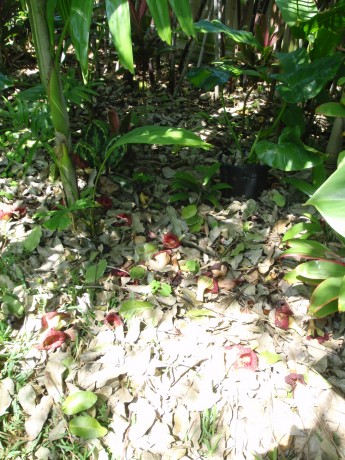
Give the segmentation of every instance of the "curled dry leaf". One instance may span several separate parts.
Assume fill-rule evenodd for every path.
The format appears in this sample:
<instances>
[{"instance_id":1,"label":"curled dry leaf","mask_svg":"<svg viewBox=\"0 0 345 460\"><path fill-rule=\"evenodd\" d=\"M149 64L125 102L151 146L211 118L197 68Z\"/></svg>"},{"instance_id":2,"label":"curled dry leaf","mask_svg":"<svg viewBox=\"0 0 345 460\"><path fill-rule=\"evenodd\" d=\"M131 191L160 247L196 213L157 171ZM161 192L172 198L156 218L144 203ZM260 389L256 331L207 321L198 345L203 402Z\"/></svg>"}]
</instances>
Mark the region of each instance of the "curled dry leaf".
<instances>
[{"instance_id":1,"label":"curled dry leaf","mask_svg":"<svg viewBox=\"0 0 345 460\"><path fill-rule=\"evenodd\" d=\"M221 263L217 263L210 267L210 270L214 278L223 278L227 275L228 271L228 266L226 263L220 262Z\"/></svg>"},{"instance_id":2,"label":"curled dry leaf","mask_svg":"<svg viewBox=\"0 0 345 460\"><path fill-rule=\"evenodd\" d=\"M203 302L204 298L204 294L206 290L213 290L214 288L215 283L212 277L206 276L207 275L202 275L198 277L197 282L197 289L196 300L202 302ZM218 283L217 286L218 288Z\"/></svg>"},{"instance_id":3,"label":"curled dry leaf","mask_svg":"<svg viewBox=\"0 0 345 460\"><path fill-rule=\"evenodd\" d=\"M162 243L163 241L163 246L168 249L174 249L180 246L181 246L181 244L178 237L175 234L171 233L166 233L163 237Z\"/></svg>"},{"instance_id":4,"label":"curled dry leaf","mask_svg":"<svg viewBox=\"0 0 345 460\"><path fill-rule=\"evenodd\" d=\"M151 259L148 262L148 268L151 270L156 271L160 271L166 267L170 262L170 257L171 251L169 250L164 250L156 253L152 255Z\"/></svg>"},{"instance_id":5,"label":"curled dry leaf","mask_svg":"<svg viewBox=\"0 0 345 460\"><path fill-rule=\"evenodd\" d=\"M115 312L109 312L104 319L104 324L105 324L111 329L115 329L115 328L123 325L123 322L119 314Z\"/></svg>"},{"instance_id":6,"label":"curled dry leaf","mask_svg":"<svg viewBox=\"0 0 345 460\"><path fill-rule=\"evenodd\" d=\"M241 345L234 345L232 346L226 346L225 349L229 350L227 354L227 359L230 364L231 368L236 370L241 369L246 369L254 371L257 369L258 363L258 359L256 353L252 349L244 347Z\"/></svg>"},{"instance_id":7,"label":"curled dry leaf","mask_svg":"<svg viewBox=\"0 0 345 460\"><path fill-rule=\"evenodd\" d=\"M65 332L61 331L58 331L54 329L50 329L46 335L42 343L36 346L37 349L42 350L53 350L60 347L64 342L68 340L69 336Z\"/></svg>"},{"instance_id":8,"label":"curled dry leaf","mask_svg":"<svg viewBox=\"0 0 345 460\"><path fill-rule=\"evenodd\" d=\"M285 300L281 300L276 302L275 321L275 325L280 328L286 331L289 327L289 320L293 313L290 308L288 304Z\"/></svg>"}]
</instances>

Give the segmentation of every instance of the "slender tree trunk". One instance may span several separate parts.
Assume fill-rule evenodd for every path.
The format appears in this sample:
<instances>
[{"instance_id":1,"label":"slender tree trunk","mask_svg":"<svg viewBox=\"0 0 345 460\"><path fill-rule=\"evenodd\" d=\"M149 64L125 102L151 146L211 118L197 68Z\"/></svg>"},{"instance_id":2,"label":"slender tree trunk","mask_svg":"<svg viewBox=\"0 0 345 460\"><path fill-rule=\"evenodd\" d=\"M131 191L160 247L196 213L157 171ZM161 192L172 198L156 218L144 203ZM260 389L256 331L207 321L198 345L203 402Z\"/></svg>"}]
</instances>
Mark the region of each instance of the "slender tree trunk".
<instances>
[{"instance_id":1,"label":"slender tree trunk","mask_svg":"<svg viewBox=\"0 0 345 460\"><path fill-rule=\"evenodd\" d=\"M66 201L68 206L72 204L78 199L78 192L77 183L74 165L71 159L71 153L72 145L69 118L65 98L63 93L58 63L56 59L54 61L54 51L53 46L50 41L48 26L46 16L46 0L28 0L29 14L29 18L37 57L41 80L46 90L48 101L50 108L52 120L56 135L56 141L55 152Z\"/></svg>"}]
</instances>

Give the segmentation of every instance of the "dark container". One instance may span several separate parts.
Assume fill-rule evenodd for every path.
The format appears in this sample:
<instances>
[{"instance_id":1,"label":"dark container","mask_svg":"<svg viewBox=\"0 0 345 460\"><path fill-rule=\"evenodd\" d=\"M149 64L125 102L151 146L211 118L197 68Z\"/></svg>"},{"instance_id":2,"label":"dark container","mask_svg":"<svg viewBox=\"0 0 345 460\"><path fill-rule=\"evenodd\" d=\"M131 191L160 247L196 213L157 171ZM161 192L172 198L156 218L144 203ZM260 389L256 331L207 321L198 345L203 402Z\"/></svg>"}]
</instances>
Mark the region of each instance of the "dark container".
<instances>
[{"instance_id":1,"label":"dark container","mask_svg":"<svg viewBox=\"0 0 345 460\"><path fill-rule=\"evenodd\" d=\"M243 196L246 198L251 198L255 199L258 198L267 187L269 167L266 165L251 164L242 166L238 165L228 165L221 162L220 171L220 181L228 184L233 188L221 190L225 198Z\"/></svg>"}]
</instances>

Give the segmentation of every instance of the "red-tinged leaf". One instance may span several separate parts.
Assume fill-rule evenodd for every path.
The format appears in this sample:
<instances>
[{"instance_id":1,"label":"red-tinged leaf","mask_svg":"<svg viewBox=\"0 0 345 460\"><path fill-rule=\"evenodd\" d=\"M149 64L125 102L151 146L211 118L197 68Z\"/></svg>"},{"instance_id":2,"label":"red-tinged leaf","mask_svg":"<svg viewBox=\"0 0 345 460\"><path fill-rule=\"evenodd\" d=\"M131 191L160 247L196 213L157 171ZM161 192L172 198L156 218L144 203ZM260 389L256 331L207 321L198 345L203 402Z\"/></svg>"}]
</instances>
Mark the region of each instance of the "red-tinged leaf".
<instances>
[{"instance_id":1,"label":"red-tinged leaf","mask_svg":"<svg viewBox=\"0 0 345 460\"><path fill-rule=\"evenodd\" d=\"M232 346L226 346L225 349L228 350L227 357L228 362L230 363L230 367L235 370L242 369L246 369L254 371L257 369L258 363L258 358L256 354L252 349L244 347L241 345L234 345Z\"/></svg>"},{"instance_id":2,"label":"red-tinged leaf","mask_svg":"<svg viewBox=\"0 0 345 460\"><path fill-rule=\"evenodd\" d=\"M116 227L125 226L131 226L132 222L132 217L128 214L123 213L116 215L116 220L112 225Z\"/></svg>"},{"instance_id":3,"label":"red-tinged leaf","mask_svg":"<svg viewBox=\"0 0 345 460\"><path fill-rule=\"evenodd\" d=\"M19 216L17 217L22 217L26 215L27 211L26 207L22 206L17 207L13 208L13 212Z\"/></svg>"},{"instance_id":4,"label":"red-tinged leaf","mask_svg":"<svg viewBox=\"0 0 345 460\"><path fill-rule=\"evenodd\" d=\"M112 208L113 204L111 198L105 195L100 195L100 196L96 198L97 203L99 203L104 209L108 210Z\"/></svg>"},{"instance_id":5,"label":"red-tinged leaf","mask_svg":"<svg viewBox=\"0 0 345 460\"><path fill-rule=\"evenodd\" d=\"M104 319L104 323L111 329L115 329L115 328L123 325L123 322L119 314L115 312L109 312Z\"/></svg>"},{"instance_id":6,"label":"red-tinged leaf","mask_svg":"<svg viewBox=\"0 0 345 460\"><path fill-rule=\"evenodd\" d=\"M54 330L56 329L51 329L46 335L42 343L36 346L37 349L42 350L53 350L60 347L67 339L68 341L68 336L65 332Z\"/></svg>"},{"instance_id":7,"label":"red-tinged leaf","mask_svg":"<svg viewBox=\"0 0 345 460\"><path fill-rule=\"evenodd\" d=\"M67 313L63 312L52 311L45 314L41 319L41 324L43 329L53 329L57 330L66 325L66 322L62 320L71 318L71 315Z\"/></svg>"},{"instance_id":8,"label":"red-tinged leaf","mask_svg":"<svg viewBox=\"0 0 345 460\"><path fill-rule=\"evenodd\" d=\"M109 108L108 107L107 112L108 121L110 125L110 130L112 134L118 134L120 129L120 120L118 115L114 108Z\"/></svg>"},{"instance_id":9,"label":"red-tinged leaf","mask_svg":"<svg viewBox=\"0 0 345 460\"><path fill-rule=\"evenodd\" d=\"M285 377L284 381L288 384L294 389L296 388L297 382L302 383L300 384L306 385L303 374L291 373L289 375Z\"/></svg>"},{"instance_id":10,"label":"red-tinged leaf","mask_svg":"<svg viewBox=\"0 0 345 460\"><path fill-rule=\"evenodd\" d=\"M174 249L180 246L181 244L178 237L174 234L172 233L166 233L163 237L163 246L168 249Z\"/></svg>"}]
</instances>

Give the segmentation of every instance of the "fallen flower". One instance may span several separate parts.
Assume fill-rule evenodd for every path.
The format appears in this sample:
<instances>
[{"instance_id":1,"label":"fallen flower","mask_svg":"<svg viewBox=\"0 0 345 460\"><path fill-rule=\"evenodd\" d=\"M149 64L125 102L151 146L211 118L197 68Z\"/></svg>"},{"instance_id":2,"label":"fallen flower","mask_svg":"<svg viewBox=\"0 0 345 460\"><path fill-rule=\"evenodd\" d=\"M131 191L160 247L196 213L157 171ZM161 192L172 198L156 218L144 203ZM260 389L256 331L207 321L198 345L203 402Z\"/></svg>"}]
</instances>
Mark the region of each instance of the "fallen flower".
<instances>
[{"instance_id":1,"label":"fallen flower","mask_svg":"<svg viewBox=\"0 0 345 460\"><path fill-rule=\"evenodd\" d=\"M254 371L257 369L258 363L258 359L256 353L252 349L244 347L241 345L233 345L231 346L225 346L225 349L230 351L227 355L227 359L230 364L230 367L236 370L241 369L246 369Z\"/></svg>"},{"instance_id":2,"label":"fallen flower","mask_svg":"<svg viewBox=\"0 0 345 460\"><path fill-rule=\"evenodd\" d=\"M316 330L314 334L315 335L309 335L306 337L308 341L313 339L317 340L319 344L322 344L327 341L330 340L330 334L328 333L324 333L324 335L319 335Z\"/></svg>"},{"instance_id":3,"label":"fallen flower","mask_svg":"<svg viewBox=\"0 0 345 460\"><path fill-rule=\"evenodd\" d=\"M113 205L111 198L105 195L100 195L100 196L96 198L97 203L102 207L107 210L111 209Z\"/></svg>"},{"instance_id":4,"label":"fallen flower","mask_svg":"<svg viewBox=\"0 0 345 460\"><path fill-rule=\"evenodd\" d=\"M122 213L117 215L116 214L116 219L113 223L112 225L116 227L125 226L130 226L132 223L132 217L128 214Z\"/></svg>"},{"instance_id":5,"label":"fallen flower","mask_svg":"<svg viewBox=\"0 0 345 460\"><path fill-rule=\"evenodd\" d=\"M223 278L227 275L228 271L228 265L225 263L221 262L215 264L209 268L214 278L218 278L222 277Z\"/></svg>"},{"instance_id":6,"label":"fallen flower","mask_svg":"<svg viewBox=\"0 0 345 460\"><path fill-rule=\"evenodd\" d=\"M58 331L54 329L50 329L46 335L42 343L36 346L37 349L42 350L53 350L60 347L64 342L68 340L69 336L65 332L61 331Z\"/></svg>"},{"instance_id":7,"label":"fallen flower","mask_svg":"<svg viewBox=\"0 0 345 460\"><path fill-rule=\"evenodd\" d=\"M163 246L168 249L174 249L180 246L181 246L181 244L178 237L175 234L171 233L166 233L163 237L162 243L163 241Z\"/></svg>"},{"instance_id":8,"label":"fallen flower","mask_svg":"<svg viewBox=\"0 0 345 460\"><path fill-rule=\"evenodd\" d=\"M294 389L296 388L297 382L302 383L300 384L306 385L303 374L291 373L289 375L285 377L284 381L288 384Z\"/></svg>"},{"instance_id":9,"label":"fallen flower","mask_svg":"<svg viewBox=\"0 0 345 460\"><path fill-rule=\"evenodd\" d=\"M110 312L105 316L104 320L104 324L105 324L111 329L115 329L115 328L123 325L123 322L119 314L115 312Z\"/></svg>"},{"instance_id":10,"label":"fallen flower","mask_svg":"<svg viewBox=\"0 0 345 460\"><path fill-rule=\"evenodd\" d=\"M288 304L285 300L281 300L281 301L276 302L275 321L275 325L280 328L286 331L289 327L289 319L293 314Z\"/></svg>"},{"instance_id":11,"label":"fallen flower","mask_svg":"<svg viewBox=\"0 0 345 460\"><path fill-rule=\"evenodd\" d=\"M213 278L205 275L202 275L198 277L197 282L197 287L196 300L202 302L203 302L204 298L204 294L206 290L213 290L215 285ZM217 283L217 287L218 289L218 285Z\"/></svg>"},{"instance_id":12,"label":"fallen flower","mask_svg":"<svg viewBox=\"0 0 345 460\"><path fill-rule=\"evenodd\" d=\"M149 259L148 264L148 268L151 270L156 271L160 271L164 269L170 262L170 257L171 251L169 250L162 250L152 255L151 259Z\"/></svg>"},{"instance_id":13,"label":"fallen flower","mask_svg":"<svg viewBox=\"0 0 345 460\"><path fill-rule=\"evenodd\" d=\"M117 277L128 277L130 276L129 272L126 271L122 269L115 268L110 271L111 275Z\"/></svg>"},{"instance_id":14,"label":"fallen flower","mask_svg":"<svg viewBox=\"0 0 345 460\"><path fill-rule=\"evenodd\" d=\"M41 324L43 329L53 329L58 330L67 325L67 322L63 320L71 318L70 314L63 312L53 311L45 314L41 319Z\"/></svg>"}]
</instances>

